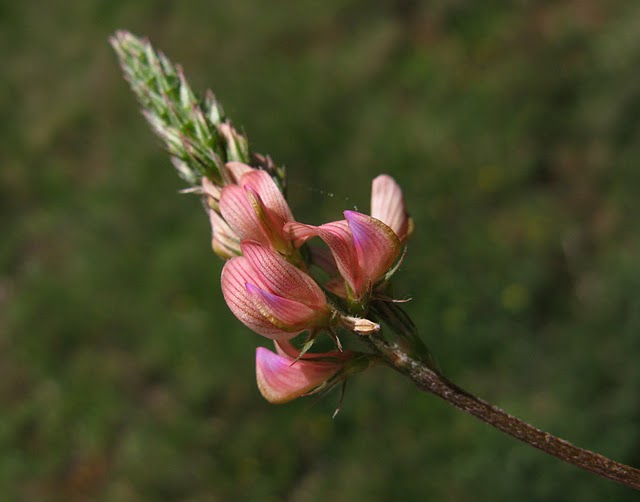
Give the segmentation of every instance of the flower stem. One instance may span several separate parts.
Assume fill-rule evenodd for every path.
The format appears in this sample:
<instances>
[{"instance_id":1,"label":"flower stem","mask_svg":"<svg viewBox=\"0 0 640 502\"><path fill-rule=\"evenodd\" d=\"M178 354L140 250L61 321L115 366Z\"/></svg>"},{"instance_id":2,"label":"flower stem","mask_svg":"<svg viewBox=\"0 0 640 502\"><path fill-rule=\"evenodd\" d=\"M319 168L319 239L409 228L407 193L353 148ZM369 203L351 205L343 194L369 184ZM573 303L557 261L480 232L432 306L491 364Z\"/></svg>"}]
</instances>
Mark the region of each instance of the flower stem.
<instances>
[{"instance_id":1,"label":"flower stem","mask_svg":"<svg viewBox=\"0 0 640 502\"><path fill-rule=\"evenodd\" d=\"M565 440L543 431L519 419L467 392L448 380L437 372L431 369L424 363L412 357L401 349L397 344L386 341L379 334L368 338L369 342L391 367L410 378L420 390L432 393L448 402L457 408L468 413L507 434L566 462L598 475L618 482L640 491L640 469L619 463L592 451L577 447Z\"/></svg>"}]
</instances>

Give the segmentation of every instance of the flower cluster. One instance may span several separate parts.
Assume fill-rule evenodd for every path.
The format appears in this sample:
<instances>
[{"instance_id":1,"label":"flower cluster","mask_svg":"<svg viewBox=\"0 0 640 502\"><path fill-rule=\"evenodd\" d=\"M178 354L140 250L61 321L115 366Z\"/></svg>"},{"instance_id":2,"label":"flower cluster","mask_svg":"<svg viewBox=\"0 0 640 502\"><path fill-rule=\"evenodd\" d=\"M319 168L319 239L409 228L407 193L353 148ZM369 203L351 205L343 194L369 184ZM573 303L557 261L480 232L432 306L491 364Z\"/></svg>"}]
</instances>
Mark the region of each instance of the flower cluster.
<instances>
[{"instance_id":1,"label":"flower cluster","mask_svg":"<svg viewBox=\"0 0 640 502\"><path fill-rule=\"evenodd\" d=\"M382 175L374 179L372 186L371 215L345 210L343 220L312 226L296 221L283 195L268 172L237 162L228 162L222 171L222 186L204 176L201 185L212 227L212 248L226 262L221 275L222 290L226 303L237 318L254 332L274 340L277 352L261 347L256 350L256 371L259 390L268 401L276 403L285 402L311 392L330 387L363 366L363 354L342 350L336 331L342 329L364 336L377 332L379 325L367 317L369 303L377 297L383 297L389 277L393 272L412 229L400 188L390 176ZM320 353L308 352L318 333L327 332L337 345L336 350ZM322 270L330 277L321 285L310 273L312 265ZM303 349L296 348L289 340L304 332L309 332ZM305 243L315 236L325 243L324 247Z\"/></svg>"}]
</instances>

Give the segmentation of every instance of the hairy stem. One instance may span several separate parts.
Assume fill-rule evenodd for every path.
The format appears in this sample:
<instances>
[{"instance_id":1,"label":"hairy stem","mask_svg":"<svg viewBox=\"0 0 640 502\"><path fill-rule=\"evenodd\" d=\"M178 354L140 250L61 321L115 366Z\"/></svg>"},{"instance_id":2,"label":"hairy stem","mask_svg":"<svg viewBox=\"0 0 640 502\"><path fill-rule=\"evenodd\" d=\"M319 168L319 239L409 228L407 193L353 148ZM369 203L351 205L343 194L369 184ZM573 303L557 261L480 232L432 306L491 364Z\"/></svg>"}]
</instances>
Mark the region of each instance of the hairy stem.
<instances>
[{"instance_id":1,"label":"hairy stem","mask_svg":"<svg viewBox=\"0 0 640 502\"><path fill-rule=\"evenodd\" d=\"M420 390L431 392L459 409L472 415L507 434L566 462L601 476L618 482L640 491L640 470L636 468L617 462L592 451L580 448L564 440L546 432L542 431L469 393L454 384L422 362L410 356L396 344L388 342L379 336L369 338L370 342L392 367L412 380Z\"/></svg>"}]
</instances>

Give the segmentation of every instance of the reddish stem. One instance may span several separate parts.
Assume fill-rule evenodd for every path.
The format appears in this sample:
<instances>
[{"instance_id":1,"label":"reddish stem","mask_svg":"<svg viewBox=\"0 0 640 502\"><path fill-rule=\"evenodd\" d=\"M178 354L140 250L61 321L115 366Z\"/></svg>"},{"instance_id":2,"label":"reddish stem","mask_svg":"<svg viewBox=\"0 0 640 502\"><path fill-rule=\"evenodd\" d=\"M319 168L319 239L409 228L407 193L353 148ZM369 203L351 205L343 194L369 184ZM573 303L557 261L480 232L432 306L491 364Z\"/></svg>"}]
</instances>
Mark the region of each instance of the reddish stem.
<instances>
[{"instance_id":1,"label":"reddish stem","mask_svg":"<svg viewBox=\"0 0 640 502\"><path fill-rule=\"evenodd\" d=\"M431 369L424 363L411 357L397 345L386 341L378 336L368 338L375 348L394 369L407 376L422 390L433 393L461 410L471 414L483 421L507 434L566 462L598 475L618 482L640 491L640 470L636 468L617 462L592 451L580 448L551 434L544 432L467 392L448 380L437 372Z\"/></svg>"}]
</instances>

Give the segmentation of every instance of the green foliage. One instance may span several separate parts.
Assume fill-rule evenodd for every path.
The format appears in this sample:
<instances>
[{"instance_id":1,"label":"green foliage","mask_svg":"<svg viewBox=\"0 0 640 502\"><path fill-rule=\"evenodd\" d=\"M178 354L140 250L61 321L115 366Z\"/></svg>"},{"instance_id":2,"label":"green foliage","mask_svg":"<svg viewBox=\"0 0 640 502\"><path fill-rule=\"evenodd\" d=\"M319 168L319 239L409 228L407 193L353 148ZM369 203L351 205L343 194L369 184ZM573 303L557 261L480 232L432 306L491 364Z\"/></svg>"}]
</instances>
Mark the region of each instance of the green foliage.
<instances>
[{"instance_id":1,"label":"green foliage","mask_svg":"<svg viewBox=\"0 0 640 502\"><path fill-rule=\"evenodd\" d=\"M289 198L298 218L313 223L338 218L344 208L367 209L370 179L387 171L403 185L417 231L397 282L413 300L407 307L445 373L456 382L538 426L625 463L640 466L640 260L640 169L640 7L633 1L521 2L512 7L493 2L298 2L139 2L14 2L2 7L0 36L6 50L0 96L2 116L0 198L3 224L0 251L0 485L8 500L629 500L634 493L545 456L492 430L416 389L391 371L377 369L350 381L340 415L330 420L338 396L275 407L264 403L254 386L253 349L262 341L233 319L218 291L221 264L210 251L208 223L197 200L176 193L183 186L141 117L106 41L120 27L145 35L183 67L197 93L211 87L236 125L245 127L254 149L289 167Z\"/></svg>"}]
</instances>

